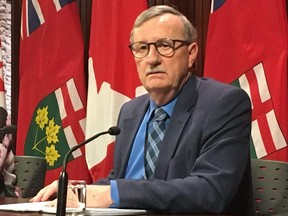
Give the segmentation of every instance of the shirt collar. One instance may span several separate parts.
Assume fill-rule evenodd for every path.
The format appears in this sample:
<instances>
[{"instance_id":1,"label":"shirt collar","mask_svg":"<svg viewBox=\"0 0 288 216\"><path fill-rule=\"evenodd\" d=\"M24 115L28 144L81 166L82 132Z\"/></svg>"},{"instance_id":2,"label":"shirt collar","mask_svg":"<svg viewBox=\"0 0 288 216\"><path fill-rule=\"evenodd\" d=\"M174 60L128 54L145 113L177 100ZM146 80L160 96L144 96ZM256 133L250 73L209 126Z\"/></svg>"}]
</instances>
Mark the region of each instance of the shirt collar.
<instances>
[{"instance_id":1,"label":"shirt collar","mask_svg":"<svg viewBox=\"0 0 288 216\"><path fill-rule=\"evenodd\" d=\"M172 115L172 112L178 98L179 97L175 97L174 99L167 104L163 106L160 107L163 108L166 113L170 116ZM158 106L150 97L150 103L148 113L148 119L150 119L151 115L153 112Z\"/></svg>"}]
</instances>

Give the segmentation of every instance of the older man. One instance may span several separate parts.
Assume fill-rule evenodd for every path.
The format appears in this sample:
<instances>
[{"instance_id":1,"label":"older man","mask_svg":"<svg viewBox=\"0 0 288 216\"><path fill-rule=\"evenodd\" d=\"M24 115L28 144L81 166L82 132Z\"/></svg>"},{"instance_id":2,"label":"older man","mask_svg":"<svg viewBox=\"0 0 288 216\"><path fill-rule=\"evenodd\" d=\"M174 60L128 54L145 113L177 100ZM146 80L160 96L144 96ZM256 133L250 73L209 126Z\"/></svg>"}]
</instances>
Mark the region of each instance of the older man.
<instances>
[{"instance_id":1,"label":"older man","mask_svg":"<svg viewBox=\"0 0 288 216\"><path fill-rule=\"evenodd\" d=\"M121 129L121 133L116 139L114 161L114 167L106 179L102 179L98 183L107 185L89 185L87 195L87 205L91 207L104 207L115 206L121 208L137 208L174 213L221 213L243 215L255 215L252 195L250 173L249 141L251 125L251 108L249 98L242 89L208 79L196 77L193 73L193 66L197 57L198 47L196 43L196 31L190 22L180 13L171 7L162 5L149 8L138 16L131 32L131 41L130 48L135 60L140 81L149 94L136 98L123 105L118 118L118 125ZM58 189L56 181L41 191L32 201L46 200Z\"/></svg>"}]
</instances>

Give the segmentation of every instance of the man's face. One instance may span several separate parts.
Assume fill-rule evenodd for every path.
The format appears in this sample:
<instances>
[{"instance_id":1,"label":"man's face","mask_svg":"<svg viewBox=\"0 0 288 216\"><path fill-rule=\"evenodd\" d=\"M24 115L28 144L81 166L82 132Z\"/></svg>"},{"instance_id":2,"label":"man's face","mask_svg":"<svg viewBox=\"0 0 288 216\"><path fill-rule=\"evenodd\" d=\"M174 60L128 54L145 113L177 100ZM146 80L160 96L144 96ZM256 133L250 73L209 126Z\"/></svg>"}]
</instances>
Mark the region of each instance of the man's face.
<instances>
[{"instance_id":1,"label":"man's face","mask_svg":"<svg viewBox=\"0 0 288 216\"><path fill-rule=\"evenodd\" d=\"M156 51L155 46L151 45L148 55L141 59L135 58L137 68L139 77L142 84L149 93L153 95L165 95L165 97L173 98L177 94L190 75L188 68L192 66L197 54L197 45L194 43L188 46L184 45L175 50L174 54L168 57L162 56ZM149 43L154 42L160 39L165 38L183 40L185 40L184 35L184 27L179 17L171 14L166 14L150 19L134 30L133 38L133 42L143 41ZM181 43L176 42L176 47Z\"/></svg>"}]
</instances>

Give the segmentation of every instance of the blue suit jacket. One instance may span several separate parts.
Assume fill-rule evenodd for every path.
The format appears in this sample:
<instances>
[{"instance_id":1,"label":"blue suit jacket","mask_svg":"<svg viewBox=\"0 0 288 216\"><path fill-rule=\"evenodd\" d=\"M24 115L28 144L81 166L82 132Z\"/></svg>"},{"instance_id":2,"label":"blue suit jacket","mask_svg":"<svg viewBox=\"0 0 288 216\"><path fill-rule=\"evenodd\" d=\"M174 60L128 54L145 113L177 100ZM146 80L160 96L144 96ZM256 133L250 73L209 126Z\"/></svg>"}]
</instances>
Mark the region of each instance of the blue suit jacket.
<instances>
[{"instance_id":1,"label":"blue suit jacket","mask_svg":"<svg viewBox=\"0 0 288 216\"><path fill-rule=\"evenodd\" d=\"M249 144L251 125L251 110L250 99L242 89L208 79L197 77L193 75L187 82L180 93L168 125L159 155L155 170L154 179L144 180L123 180L133 141L145 113L149 105L149 95L143 95L124 104L119 114L118 125L121 129L121 134L117 136L115 146L114 167L107 179L117 179L121 208L141 208L161 211L183 213L230 213L240 215L255 215L254 205L251 186Z\"/></svg>"}]
</instances>

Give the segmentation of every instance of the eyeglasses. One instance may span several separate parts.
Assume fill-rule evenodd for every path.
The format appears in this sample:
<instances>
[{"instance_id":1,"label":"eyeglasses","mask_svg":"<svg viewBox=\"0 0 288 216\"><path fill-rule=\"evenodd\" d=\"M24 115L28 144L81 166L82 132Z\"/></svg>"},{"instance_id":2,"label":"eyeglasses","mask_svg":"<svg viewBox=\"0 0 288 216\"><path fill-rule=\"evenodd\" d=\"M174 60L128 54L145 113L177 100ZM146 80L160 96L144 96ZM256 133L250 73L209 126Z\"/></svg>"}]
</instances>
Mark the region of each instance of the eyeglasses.
<instances>
[{"instance_id":1,"label":"eyeglasses","mask_svg":"<svg viewBox=\"0 0 288 216\"><path fill-rule=\"evenodd\" d=\"M148 55L150 48L151 45L154 45L155 48L158 53L162 56L167 57L172 56L175 51L175 50L184 45L189 45L192 43L191 42L183 40L174 40L167 38L164 38L160 39L155 42L147 43L142 41L136 42L128 46L135 57L139 59L146 57ZM175 46L177 42L178 43L180 44L177 46Z\"/></svg>"}]
</instances>

